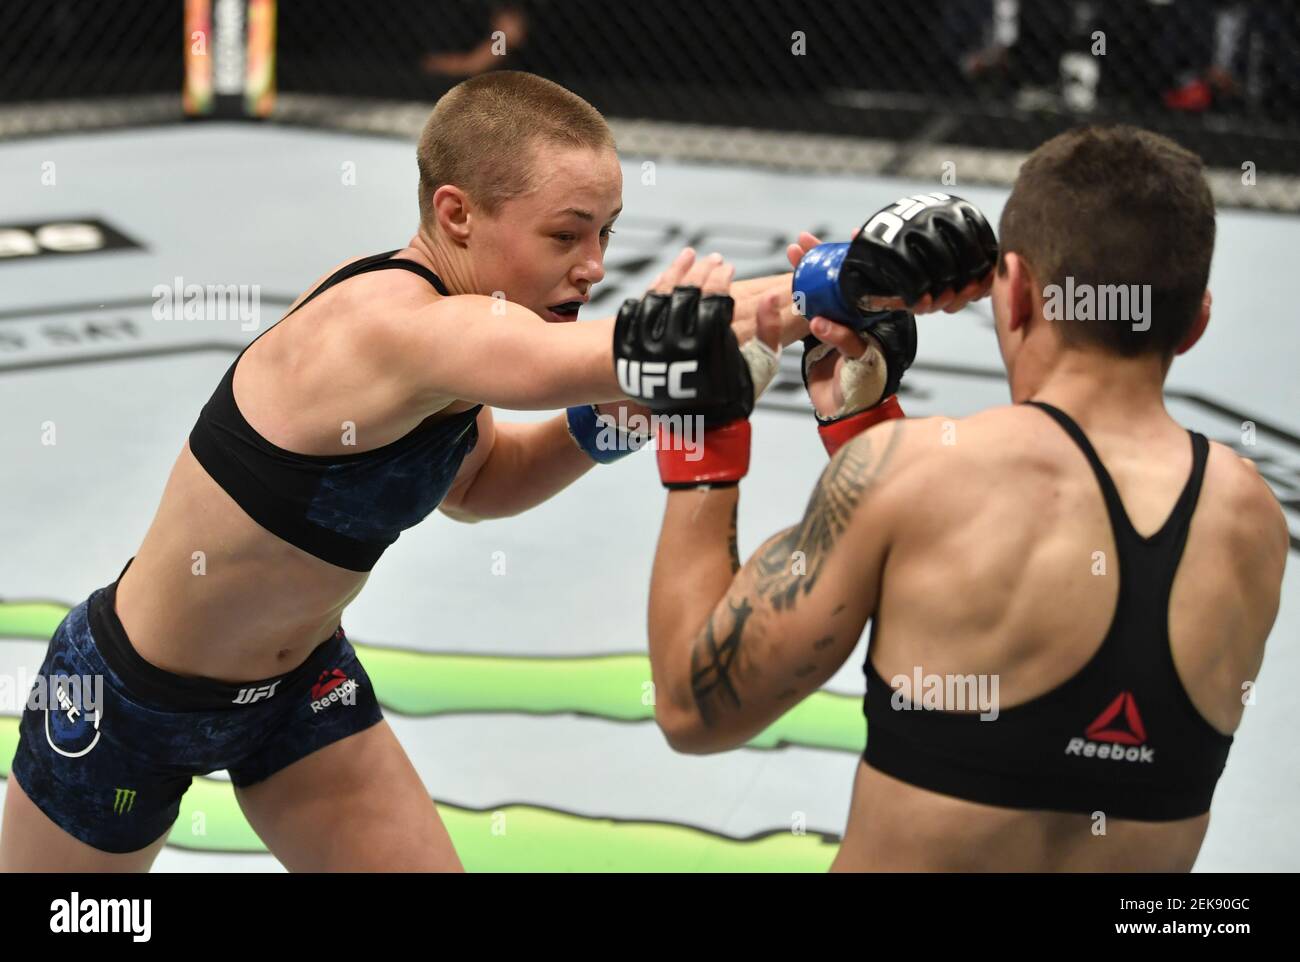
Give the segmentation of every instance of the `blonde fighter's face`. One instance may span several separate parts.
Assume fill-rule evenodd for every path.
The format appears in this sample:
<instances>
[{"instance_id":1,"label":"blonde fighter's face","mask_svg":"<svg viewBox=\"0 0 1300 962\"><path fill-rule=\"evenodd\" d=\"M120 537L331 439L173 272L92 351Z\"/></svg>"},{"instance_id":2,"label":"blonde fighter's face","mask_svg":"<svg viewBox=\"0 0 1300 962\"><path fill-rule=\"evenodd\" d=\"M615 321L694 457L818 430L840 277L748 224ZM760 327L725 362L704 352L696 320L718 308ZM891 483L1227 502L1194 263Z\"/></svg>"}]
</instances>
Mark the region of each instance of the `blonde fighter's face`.
<instances>
[{"instance_id":1,"label":"blonde fighter's face","mask_svg":"<svg viewBox=\"0 0 1300 962\"><path fill-rule=\"evenodd\" d=\"M503 203L495 214L477 213L469 244L479 293L501 292L507 300L525 306L550 322L576 321L579 308L591 298L591 287L604 278L604 256L613 224L622 209L622 174L617 155L612 149L597 150L540 146L533 150L535 189Z\"/></svg>"}]
</instances>

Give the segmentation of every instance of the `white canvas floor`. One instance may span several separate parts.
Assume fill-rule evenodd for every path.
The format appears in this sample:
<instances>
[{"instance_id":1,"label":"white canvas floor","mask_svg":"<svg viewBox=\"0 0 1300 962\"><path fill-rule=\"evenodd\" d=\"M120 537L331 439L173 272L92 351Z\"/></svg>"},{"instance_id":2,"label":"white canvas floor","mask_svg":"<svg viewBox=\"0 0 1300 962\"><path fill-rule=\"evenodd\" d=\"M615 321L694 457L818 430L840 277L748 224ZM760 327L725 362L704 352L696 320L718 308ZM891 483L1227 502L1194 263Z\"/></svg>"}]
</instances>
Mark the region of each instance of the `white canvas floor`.
<instances>
[{"instance_id":1,"label":"white canvas floor","mask_svg":"<svg viewBox=\"0 0 1300 962\"><path fill-rule=\"evenodd\" d=\"M180 276L189 284L260 284L263 325L270 324L310 281L343 258L402 246L414 231L416 175L412 144L387 139L244 125L193 125L0 144L4 220L12 224L98 217L144 246L139 250L2 260L0 269L0 602L45 598L73 605L113 578L140 543L178 448L234 352L254 335L237 322L154 321L151 290ZM354 641L425 652L564 658L644 651L645 596L663 497L648 455L594 471L551 502L517 519L463 527L436 514L391 548L343 622ZM489 711L388 715L434 798L474 812L521 804L586 819L671 824L738 841L787 831L802 815L809 835L837 836L843 829L856 758L848 751L795 745L700 759L672 754L653 724L573 710L526 713L498 700ZM1240 448L1244 420L1257 422L1256 456L1300 533L1300 344L1291 289L1300 220L1279 215L1223 212L1212 279L1214 318L1202 345L1175 365L1169 383L1171 409L1185 424ZM611 247L601 313L644 286L685 241L724 252L747 275L782 270L784 242L805 227L843 237L872 211L903 193L932 189L934 184L805 176L659 163L649 185L639 157L625 162L625 216ZM1292 557L1281 611L1257 689L1220 784L1198 870L1300 870L1300 768L1287 681L1299 672L1300 574ZM755 414L754 464L743 490L739 528L742 553L796 519L825 460L803 404L795 367ZM1008 400L986 305L923 320L919 365L909 377L908 413L961 415ZM167 847L156 866L163 871L278 871L271 856ZM35 671L45 648L43 638L0 640L0 672ZM862 645L828 687L844 694L861 692ZM997 218L1005 191L952 187ZM57 423L58 444L39 443L46 421ZM504 552L506 574L493 574L494 552ZM642 868L632 856L611 868Z\"/></svg>"}]
</instances>

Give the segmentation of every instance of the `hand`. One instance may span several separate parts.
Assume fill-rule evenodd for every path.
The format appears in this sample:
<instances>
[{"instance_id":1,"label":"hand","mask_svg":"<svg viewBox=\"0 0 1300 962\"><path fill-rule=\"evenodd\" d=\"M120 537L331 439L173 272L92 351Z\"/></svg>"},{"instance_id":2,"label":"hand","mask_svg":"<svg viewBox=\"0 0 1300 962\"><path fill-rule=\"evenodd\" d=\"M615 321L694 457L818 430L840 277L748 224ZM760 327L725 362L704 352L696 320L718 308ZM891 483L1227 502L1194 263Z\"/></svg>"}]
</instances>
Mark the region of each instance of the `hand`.
<instances>
[{"instance_id":1,"label":"hand","mask_svg":"<svg viewBox=\"0 0 1300 962\"><path fill-rule=\"evenodd\" d=\"M859 304L859 309L873 310L872 300L887 305L894 296L914 309L955 311L990 288L1000 249L992 227L979 209L963 198L938 192L907 196L879 210L866 222L850 244L839 281L846 300Z\"/></svg>"},{"instance_id":2,"label":"hand","mask_svg":"<svg viewBox=\"0 0 1300 962\"><path fill-rule=\"evenodd\" d=\"M614 358L619 384L625 394L646 404L655 413L677 412L703 415L710 424L746 418L753 405L753 383L730 327L734 302L727 293L735 269L716 253L696 262L693 251L686 249L679 255L643 298L626 300L618 313L614 334Z\"/></svg>"},{"instance_id":3,"label":"hand","mask_svg":"<svg viewBox=\"0 0 1300 962\"><path fill-rule=\"evenodd\" d=\"M644 402L655 414L668 415L660 424L656 457L662 482L670 488L736 483L748 472L750 430L748 419L758 395L777 371L779 343L779 294L765 295L757 313L756 328L762 339L753 338L741 349L731 328L734 303L728 293L735 269L716 253L696 263L688 249L658 279L645 297L624 301L614 326L613 355L619 385L625 393ZM693 431L692 422L704 428L696 444L683 444Z\"/></svg>"},{"instance_id":4,"label":"hand","mask_svg":"<svg viewBox=\"0 0 1300 962\"><path fill-rule=\"evenodd\" d=\"M970 282L959 290L946 289L936 297L928 293L908 305L902 297L870 297L867 306L870 310L879 311L908 309L915 314L936 313L940 311L952 314L960 311L971 303L988 295L991 290L994 273L991 268L984 277ZM787 256L792 266L796 267L808 251L822 243L816 236L806 231L800 233L797 243L790 244L787 248ZM856 239L861 229L855 229L849 239Z\"/></svg>"},{"instance_id":5,"label":"hand","mask_svg":"<svg viewBox=\"0 0 1300 962\"><path fill-rule=\"evenodd\" d=\"M872 335L861 335L846 325L824 317L814 317L809 323L809 331L812 337L834 349L811 364L804 362L804 373L807 389L817 415L824 419L843 412L846 398L844 394L845 368L849 361L862 359L869 351L882 356L887 367L891 358L895 370L886 374L896 374L899 379L915 358L915 336L899 338L891 337L888 346ZM799 233L798 241L787 246L787 258L796 269L805 254L823 242L807 231ZM860 388L864 386L860 370L854 378ZM908 332L891 323L890 332ZM814 347L805 340L805 353ZM922 302L929 306L933 304L927 296ZM901 298L884 299L901 304ZM942 303L930 309L935 310L944 308Z\"/></svg>"},{"instance_id":6,"label":"hand","mask_svg":"<svg viewBox=\"0 0 1300 962\"><path fill-rule=\"evenodd\" d=\"M993 270L980 281L973 281L958 291L947 289L937 299L927 293L912 305L907 305L901 297L872 297L868 299L868 307L872 310L888 310L907 309L916 314L936 313L940 311L951 314L957 313L974 301L979 300L989 295L993 281Z\"/></svg>"},{"instance_id":7,"label":"hand","mask_svg":"<svg viewBox=\"0 0 1300 962\"><path fill-rule=\"evenodd\" d=\"M732 329L738 342L742 347L757 336L759 311L766 297L774 293L778 296L779 342L782 348L806 337L809 333L807 320L794 309L789 275L775 275L756 288L755 280L730 283L734 304L732 319ZM659 275L648 290L652 292L669 292L675 284L684 283L683 279L696 263L696 251L685 247L666 271ZM737 289L743 289L745 293L736 293Z\"/></svg>"},{"instance_id":8,"label":"hand","mask_svg":"<svg viewBox=\"0 0 1300 962\"><path fill-rule=\"evenodd\" d=\"M846 360L860 358L869 348L869 343L846 326L826 318L816 317L809 321L809 333L823 343L830 345L836 349L812 364L804 364L807 391L818 417L829 417L844 406L844 396L841 377ZM810 232L804 231L799 234L797 242L788 245L786 254L793 268L797 268L804 255L823 242Z\"/></svg>"},{"instance_id":9,"label":"hand","mask_svg":"<svg viewBox=\"0 0 1300 962\"><path fill-rule=\"evenodd\" d=\"M797 268L804 255L814 247L818 246L823 242L810 232L804 231L799 234L797 242L787 246L787 257L791 264L792 268ZM856 236L856 229L853 236Z\"/></svg>"},{"instance_id":10,"label":"hand","mask_svg":"<svg viewBox=\"0 0 1300 962\"><path fill-rule=\"evenodd\" d=\"M916 337L915 316L908 311L900 310L876 315L870 333L819 316L811 322L812 335L804 341L805 350L801 363L804 384L813 404L820 436L829 455L833 456L843 445L868 428L883 421L904 416L897 394L901 378L915 357Z\"/></svg>"},{"instance_id":11,"label":"hand","mask_svg":"<svg viewBox=\"0 0 1300 962\"><path fill-rule=\"evenodd\" d=\"M772 290L758 298L754 327L756 336L740 346L731 325L734 302L728 293L735 269L716 253L697 262L688 248L658 277L647 296L625 301L619 312L614 331L614 361L620 387L630 397L645 403L655 413L672 412L700 414L711 426L747 418L757 398L776 375L779 365L781 326L781 294Z\"/></svg>"},{"instance_id":12,"label":"hand","mask_svg":"<svg viewBox=\"0 0 1300 962\"><path fill-rule=\"evenodd\" d=\"M810 324L811 334L823 343L834 348L812 364L804 364L807 391L819 418L829 418L845 408L845 398L843 387L845 366L848 361L862 358L869 351L881 352L880 342L868 334L865 338L846 326L824 318L814 318Z\"/></svg>"},{"instance_id":13,"label":"hand","mask_svg":"<svg viewBox=\"0 0 1300 962\"><path fill-rule=\"evenodd\" d=\"M775 295L777 302L776 311L780 345L784 347L801 340L809 334L808 320L795 310L792 294L790 274L774 276L769 282L754 290L751 281L733 284L733 294L736 304L731 328L742 346L757 335L759 312L768 296ZM746 287L746 293L737 295L736 288Z\"/></svg>"},{"instance_id":14,"label":"hand","mask_svg":"<svg viewBox=\"0 0 1300 962\"><path fill-rule=\"evenodd\" d=\"M697 253L693 248L687 247L682 249L667 269L661 273L649 287L646 292L668 295L678 286L692 286L701 288L702 296L710 294L726 294L735 272L734 265L728 264L720 254L714 253L703 259L697 259Z\"/></svg>"}]
</instances>

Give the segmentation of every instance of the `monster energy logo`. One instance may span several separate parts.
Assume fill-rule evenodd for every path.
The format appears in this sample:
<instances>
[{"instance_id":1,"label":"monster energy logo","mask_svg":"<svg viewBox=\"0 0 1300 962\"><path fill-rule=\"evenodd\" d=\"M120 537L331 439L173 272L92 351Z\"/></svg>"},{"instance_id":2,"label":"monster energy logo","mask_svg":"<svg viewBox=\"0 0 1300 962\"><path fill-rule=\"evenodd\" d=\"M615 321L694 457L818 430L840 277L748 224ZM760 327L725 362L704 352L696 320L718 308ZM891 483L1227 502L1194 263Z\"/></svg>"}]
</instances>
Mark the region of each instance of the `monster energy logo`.
<instances>
[{"instance_id":1,"label":"monster energy logo","mask_svg":"<svg viewBox=\"0 0 1300 962\"><path fill-rule=\"evenodd\" d=\"M123 814L131 811L136 795L136 790L117 788L115 791L115 798L113 807L113 811L117 814Z\"/></svg>"}]
</instances>

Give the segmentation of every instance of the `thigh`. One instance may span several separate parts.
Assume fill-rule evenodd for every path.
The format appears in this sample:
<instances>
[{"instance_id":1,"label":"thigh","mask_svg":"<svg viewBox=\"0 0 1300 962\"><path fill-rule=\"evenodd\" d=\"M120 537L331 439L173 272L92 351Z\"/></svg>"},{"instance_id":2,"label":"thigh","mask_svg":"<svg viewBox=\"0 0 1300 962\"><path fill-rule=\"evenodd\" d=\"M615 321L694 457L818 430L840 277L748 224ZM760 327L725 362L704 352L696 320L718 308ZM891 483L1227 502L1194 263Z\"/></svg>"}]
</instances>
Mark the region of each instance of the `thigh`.
<instances>
[{"instance_id":1,"label":"thigh","mask_svg":"<svg viewBox=\"0 0 1300 962\"><path fill-rule=\"evenodd\" d=\"M425 787L386 721L382 721L318 750L250 786L236 788L236 797L250 824L269 849L290 871L463 871L450 838Z\"/></svg>"},{"instance_id":2,"label":"thigh","mask_svg":"<svg viewBox=\"0 0 1300 962\"><path fill-rule=\"evenodd\" d=\"M194 739L192 719L149 709L131 700L102 658L90 628L90 602L70 610L52 638L19 722L19 739L10 770L2 831L3 860L9 868L78 870L148 868L170 830L192 777L176 757L179 742Z\"/></svg>"},{"instance_id":3,"label":"thigh","mask_svg":"<svg viewBox=\"0 0 1300 962\"><path fill-rule=\"evenodd\" d=\"M137 851L121 854L103 852L72 836L49 819L30 799L14 777L7 780L3 818L0 828L0 872L147 872L165 843L166 832L151 844Z\"/></svg>"}]
</instances>

